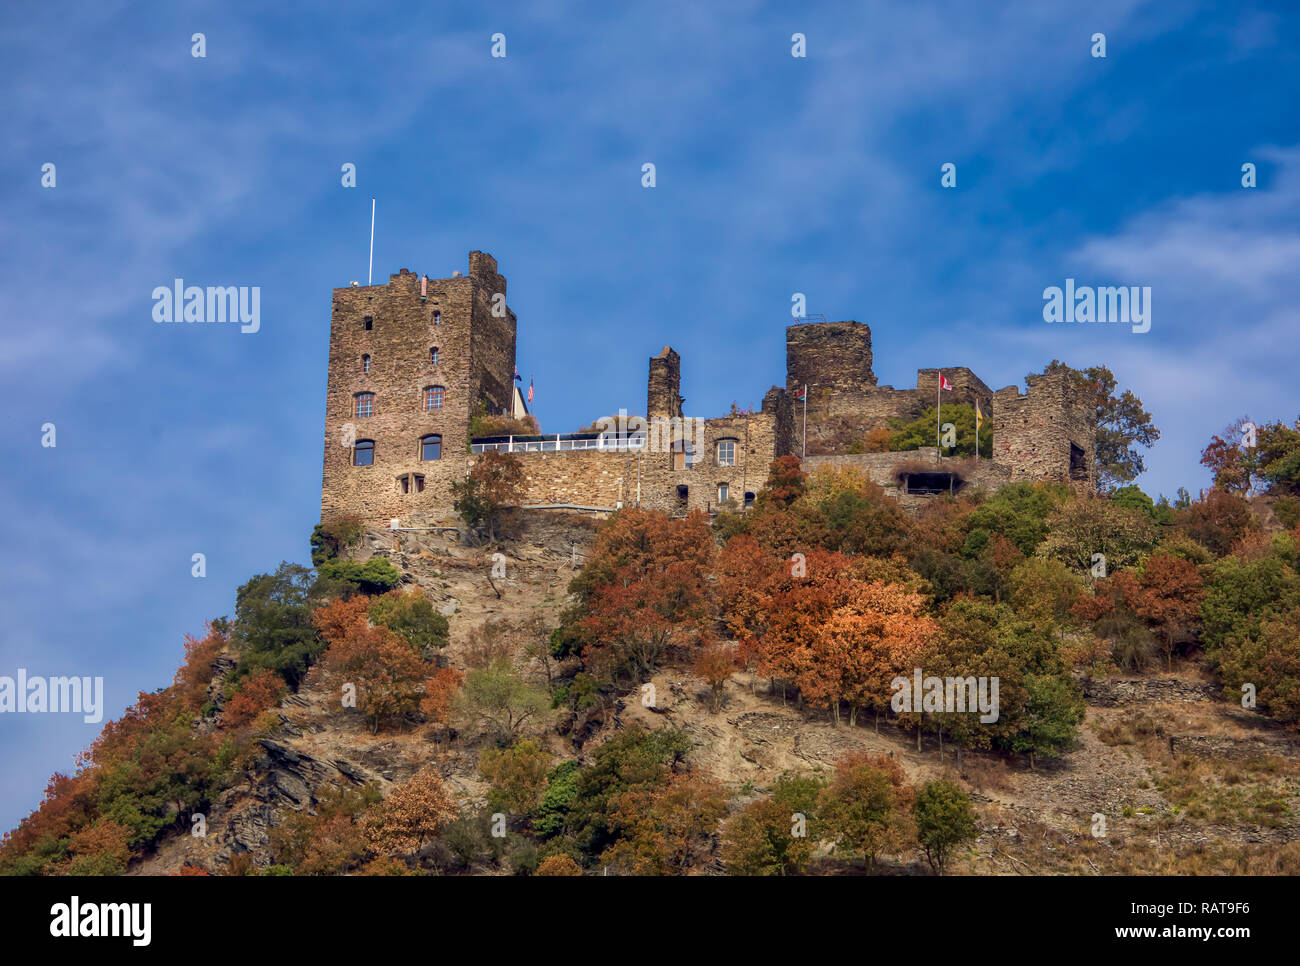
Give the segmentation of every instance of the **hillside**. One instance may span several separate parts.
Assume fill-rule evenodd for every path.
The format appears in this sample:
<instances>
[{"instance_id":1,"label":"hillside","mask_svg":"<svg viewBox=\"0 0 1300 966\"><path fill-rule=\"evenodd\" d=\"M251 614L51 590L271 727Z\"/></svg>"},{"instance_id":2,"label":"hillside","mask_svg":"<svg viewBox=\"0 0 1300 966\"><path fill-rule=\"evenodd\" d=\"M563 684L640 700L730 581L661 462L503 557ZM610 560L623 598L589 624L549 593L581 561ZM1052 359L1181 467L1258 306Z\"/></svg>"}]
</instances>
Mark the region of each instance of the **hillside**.
<instances>
[{"instance_id":1,"label":"hillside","mask_svg":"<svg viewBox=\"0 0 1300 966\"><path fill-rule=\"evenodd\" d=\"M286 564L241 586L233 615L190 644L175 683L109 726L76 776L56 776L44 806L7 838L0 859L7 872L167 874L975 874L1294 874L1300 867L1300 752L1289 671L1300 590L1295 532L1285 530L1268 503L1212 494L1183 508L1075 495L1049 484L1010 486L989 500L942 498L914 518L851 469L802 473L791 460L776 465L755 511L706 519L626 509L606 521L570 512L502 510L497 540L468 529L396 533L340 523L317 529L315 571ZM910 668L1002 685L991 720L950 706L899 706L895 692ZM1104 546L1115 570L1087 574L1092 546ZM1259 707L1234 699L1246 680Z\"/></svg>"}]
</instances>

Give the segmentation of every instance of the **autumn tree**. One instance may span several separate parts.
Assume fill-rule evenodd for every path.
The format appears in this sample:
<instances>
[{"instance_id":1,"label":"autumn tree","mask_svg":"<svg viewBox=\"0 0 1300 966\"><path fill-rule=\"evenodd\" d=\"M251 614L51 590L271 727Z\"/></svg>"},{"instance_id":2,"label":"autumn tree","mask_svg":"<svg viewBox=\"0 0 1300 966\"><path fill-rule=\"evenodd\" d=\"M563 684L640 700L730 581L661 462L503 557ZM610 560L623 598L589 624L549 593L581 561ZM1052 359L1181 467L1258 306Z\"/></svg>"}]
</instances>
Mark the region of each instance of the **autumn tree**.
<instances>
[{"instance_id":1,"label":"autumn tree","mask_svg":"<svg viewBox=\"0 0 1300 966\"><path fill-rule=\"evenodd\" d=\"M455 800L448 792L438 771L430 766L420 770L410 780L393 791L383 802L367 812L362 822L364 830L372 847L388 855L400 856L416 853L456 818L458 810Z\"/></svg>"},{"instance_id":2,"label":"autumn tree","mask_svg":"<svg viewBox=\"0 0 1300 966\"><path fill-rule=\"evenodd\" d=\"M277 673L268 669L258 669L240 681L237 690L227 701L222 711L222 727L235 730L251 725L265 711L277 705L287 690L283 678Z\"/></svg>"},{"instance_id":3,"label":"autumn tree","mask_svg":"<svg viewBox=\"0 0 1300 966\"><path fill-rule=\"evenodd\" d=\"M645 783L629 788L612 801L608 817L608 829L615 837L613 844L602 853L601 862L628 875L667 875L682 874L692 867L708 848L720 820L726 813L726 793L720 785L695 774L671 774L663 784Z\"/></svg>"},{"instance_id":4,"label":"autumn tree","mask_svg":"<svg viewBox=\"0 0 1300 966\"><path fill-rule=\"evenodd\" d=\"M349 685L355 688L357 706L363 713L372 733L376 733L384 722L415 710L420 698L421 686L426 677L427 665L408 642L387 627L369 625L368 614L369 601L365 598L356 598L350 601L338 600L318 610L314 619L329 645L321 661L320 676L328 686L339 690Z\"/></svg>"},{"instance_id":5,"label":"autumn tree","mask_svg":"<svg viewBox=\"0 0 1300 966\"><path fill-rule=\"evenodd\" d=\"M714 642L703 646L698 650L692 668L693 672L710 687L711 695L710 710L715 713L720 709L723 690L737 667L736 645L723 642Z\"/></svg>"},{"instance_id":6,"label":"autumn tree","mask_svg":"<svg viewBox=\"0 0 1300 966\"><path fill-rule=\"evenodd\" d=\"M1204 546L1216 556L1223 556L1229 553L1234 543L1259 526L1251 513L1249 504L1240 496L1216 487L1203 493L1200 498L1190 504L1182 514L1179 525L1188 536Z\"/></svg>"},{"instance_id":7,"label":"autumn tree","mask_svg":"<svg viewBox=\"0 0 1300 966\"><path fill-rule=\"evenodd\" d=\"M1260 456L1256 440L1247 439L1247 428L1254 425L1244 415L1224 429L1221 435L1213 435L1205 448L1201 451L1200 463L1211 471L1214 487L1227 493L1248 495L1255 489L1260 468Z\"/></svg>"},{"instance_id":8,"label":"autumn tree","mask_svg":"<svg viewBox=\"0 0 1300 966\"><path fill-rule=\"evenodd\" d=\"M911 819L913 793L900 766L890 757L856 754L846 756L837 761L833 780L822 792L819 801L819 813L824 819L826 836L833 841L836 853L864 858L869 868L873 868L879 852L903 849L913 838Z\"/></svg>"},{"instance_id":9,"label":"autumn tree","mask_svg":"<svg viewBox=\"0 0 1300 966\"><path fill-rule=\"evenodd\" d=\"M570 856L558 854L542 859L533 875L546 877L567 876L582 876L582 869Z\"/></svg>"},{"instance_id":10,"label":"autumn tree","mask_svg":"<svg viewBox=\"0 0 1300 966\"><path fill-rule=\"evenodd\" d=\"M792 454L788 454L779 458L770 464L769 476L763 488L757 496L755 503L756 509L769 506L779 509L787 508L802 496L807 491L807 474L802 471L800 459Z\"/></svg>"},{"instance_id":11,"label":"autumn tree","mask_svg":"<svg viewBox=\"0 0 1300 966\"><path fill-rule=\"evenodd\" d=\"M1204 582L1196 566L1183 558L1161 555L1151 555L1143 565L1139 582L1140 590L1132 604L1135 613L1146 620L1161 642L1169 666L1172 667L1172 656L1179 643L1191 636L1199 625L1199 610L1204 597Z\"/></svg>"},{"instance_id":12,"label":"autumn tree","mask_svg":"<svg viewBox=\"0 0 1300 966\"><path fill-rule=\"evenodd\" d=\"M713 557L713 542L705 517L697 511L678 521L656 511L626 508L615 514L598 535L587 565L569 587L582 604L571 620L584 664L607 681L626 675L637 683L674 653L697 643L701 632L709 626L710 604L705 582Z\"/></svg>"},{"instance_id":13,"label":"autumn tree","mask_svg":"<svg viewBox=\"0 0 1300 966\"><path fill-rule=\"evenodd\" d=\"M423 696L420 701L420 709L431 723L440 728L446 728L449 724L457 695L464 682L465 676L463 672L452 668L441 668L425 681Z\"/></svg>"}]
</instances>

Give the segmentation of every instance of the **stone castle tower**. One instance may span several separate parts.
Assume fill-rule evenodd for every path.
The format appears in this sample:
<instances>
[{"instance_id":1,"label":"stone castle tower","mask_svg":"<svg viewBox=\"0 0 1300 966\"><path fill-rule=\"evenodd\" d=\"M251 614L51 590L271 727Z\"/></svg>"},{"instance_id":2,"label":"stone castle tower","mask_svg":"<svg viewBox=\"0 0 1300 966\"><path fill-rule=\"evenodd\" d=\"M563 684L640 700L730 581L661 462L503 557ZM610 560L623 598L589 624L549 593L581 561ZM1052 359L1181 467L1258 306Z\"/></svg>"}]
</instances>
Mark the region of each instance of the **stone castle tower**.
<instances>
[{"instance_id":1,"label":"stone castle tower","mask_svg":"<svg viewBox=\"0 0 1300 966\"><path fill-rule=\"evenodd\" d=\"M444 516L452 502L450 484L464 478L467 469L470 422L478 410L493 414L511 412L518 320L505 304L507 284L491 254L470 252L468 274L432 280L403 269L384 284L338 288L333 291L328 370L322 498L322 513L355 512L368 521L408 519L425 511Z\"/></svg>"}]
</instances>

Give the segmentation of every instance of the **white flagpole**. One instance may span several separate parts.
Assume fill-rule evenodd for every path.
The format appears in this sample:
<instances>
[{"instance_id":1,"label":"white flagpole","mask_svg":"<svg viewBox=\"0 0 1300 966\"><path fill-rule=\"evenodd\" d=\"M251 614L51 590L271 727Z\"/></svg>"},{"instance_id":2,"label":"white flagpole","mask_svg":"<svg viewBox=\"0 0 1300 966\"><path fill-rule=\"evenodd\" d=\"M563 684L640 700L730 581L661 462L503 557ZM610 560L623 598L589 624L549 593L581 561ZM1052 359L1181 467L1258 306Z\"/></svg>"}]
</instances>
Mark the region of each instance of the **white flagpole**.
<instances>
[{"instance_id":1,"label":"white flagpole","mask_svg":"<svg viewBox=\"0 0 1300 966\"><path fill-rule=\"evenodd\" d=\"M372 284L373 274L373 247L374 235L375 213L375 198L372 196L372 219L370 237L370 252L368 274L368 286Z\"/></svg>"}]
</instances>

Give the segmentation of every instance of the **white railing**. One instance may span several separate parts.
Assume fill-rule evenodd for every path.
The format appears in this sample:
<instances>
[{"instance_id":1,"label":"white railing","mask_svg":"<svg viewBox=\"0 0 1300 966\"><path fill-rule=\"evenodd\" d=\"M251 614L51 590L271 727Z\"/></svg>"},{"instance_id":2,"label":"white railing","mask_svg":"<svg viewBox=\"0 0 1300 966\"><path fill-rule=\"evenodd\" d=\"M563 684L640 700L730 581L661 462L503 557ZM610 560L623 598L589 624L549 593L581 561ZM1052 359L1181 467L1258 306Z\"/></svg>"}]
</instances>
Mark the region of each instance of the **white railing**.
<instances>
[{"instance_id":1,"label":"white railing","mask_svg":"<svg viewBox=\"0 0 1300 966\"><path fill-rule=\"evenodd\" d=\"M471 453L498 452L516 453L582 450L594 450L616 452L641 451L646 447L647 437L643 432L626 436L601 435L597 437L566 437L561 433L552 438L516 438L512 436L502 440L471 442Z\"/></svg>"}]
</instances>

